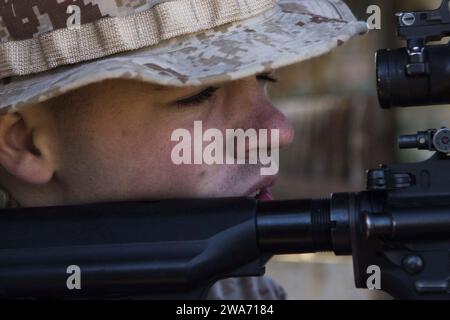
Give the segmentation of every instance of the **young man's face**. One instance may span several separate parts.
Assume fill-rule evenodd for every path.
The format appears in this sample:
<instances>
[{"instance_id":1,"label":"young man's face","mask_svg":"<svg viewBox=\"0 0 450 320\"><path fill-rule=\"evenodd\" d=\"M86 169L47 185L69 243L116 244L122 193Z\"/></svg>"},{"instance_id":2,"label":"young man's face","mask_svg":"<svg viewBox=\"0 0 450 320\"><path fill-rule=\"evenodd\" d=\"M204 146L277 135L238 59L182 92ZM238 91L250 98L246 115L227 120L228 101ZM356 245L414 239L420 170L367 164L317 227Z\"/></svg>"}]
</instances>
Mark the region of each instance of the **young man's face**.
<instances>
[{"instance_id":1,"label":"young man's face","mask_svg":"<svg viewBox=\"0 0 450 320\"><path fill-rule=\"evenodd\" d=\"M279 129L279 147L289 144L293 137L293 129L286 119L268 100L266 94L266 80L254 77L209 88L192 87L188 88L159 87L144 83L124 80L113 80L92 85L52 101L53 107L58 109L58 104L68 103L78 108L69 108L52 119L56 122L50 125L54 168L52 192L58 193L59 203L67 204L125 200L188 197L213 197L246 196L258 189L270 186L277 176L261 176L260 165L240 164L187 164L175 165L171 158L172 149L179 142L171 141L171 134L178 128L188 129L193 135L194 121L202 121L204 132L209 128L216 128L225 133L225 129Z\"/></svg>"}]
</instances>

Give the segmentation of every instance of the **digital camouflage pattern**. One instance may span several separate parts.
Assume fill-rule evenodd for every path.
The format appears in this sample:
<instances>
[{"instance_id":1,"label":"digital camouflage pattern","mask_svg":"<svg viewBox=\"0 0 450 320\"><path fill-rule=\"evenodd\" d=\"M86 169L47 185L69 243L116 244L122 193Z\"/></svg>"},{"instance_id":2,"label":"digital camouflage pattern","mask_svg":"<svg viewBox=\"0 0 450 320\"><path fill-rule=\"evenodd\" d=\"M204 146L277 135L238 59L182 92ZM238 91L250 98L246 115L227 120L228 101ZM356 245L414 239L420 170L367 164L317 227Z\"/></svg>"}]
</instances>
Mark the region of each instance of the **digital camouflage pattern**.
<instances>
[{"instance_id":1,"label":"digital camouflage pattern","mask_svg":"<svg viewBox=\"0 0 450 320\"><path fill-rule=\"evenodd\" d=\"M0 113L9 112L28 104L40 102L92 83L108 79L119 78L134 79L168 86L191 86L208 85L242 78L305 60L326 53L345 42L355 35L367 32L367 23L357 21L347 6L341 0L281 0L275 8L255 17L209 30L168 40L158 45L72 66L67 66L30 76L11 77L0 80ZM148 4L155 1L114 1L134 5L139 10L139 2ZM82 1L86 5L98 4L104 1Z\"/></svg>"},{"instance_id":2,"label":"digital camouflage pattern","mask_svg":"<svg viewBox=\"0 0 450 320\"><path fill-rule=\"evenodd\" d=\"M93 22L101 18L110 17L117 17L129 15L147 10L158 4L174 0L25 0L0 0L0 42L4 42L16 40L23 40L37 37L44 33L67 27L66 22L70 15L67 11L68 5L77 5L81 10L81 24Z\"/></svg>"},{"instance_id":3,"label":"digital camouflage pattern","mask_svg":"<svg viewBox=\"0 0 450 320\"><path fill-rule=\"evenodd\" d=\"M286 300L287 296L285 290L277 283L267 276L263 276L259 277L230 278L218 281L212 286L207 295L207 300Z\"/></svg>"},{"instance_id":4,"label":"digital camouflage pattern","mask_svg":"<svg viewBox=\"0 0 450 320\"><path fill-rule=\"evenodd\" d=\"M167 40L211 29L231 23L242 21L256 16L275 7L278 0L239 0L229 1L207 0L176 0L161 2L148 10L124 16L105 17L90 23L81 23L82 13L80 7L73 5L67 6L67 11L72 15L66 20L67 27L48 31L28 39L0 43L0 79L15 76L23 76L47 71L64 65L80 63L106 57L115 54L132 51L157 45Z\"/></svg>"}]
</instances>

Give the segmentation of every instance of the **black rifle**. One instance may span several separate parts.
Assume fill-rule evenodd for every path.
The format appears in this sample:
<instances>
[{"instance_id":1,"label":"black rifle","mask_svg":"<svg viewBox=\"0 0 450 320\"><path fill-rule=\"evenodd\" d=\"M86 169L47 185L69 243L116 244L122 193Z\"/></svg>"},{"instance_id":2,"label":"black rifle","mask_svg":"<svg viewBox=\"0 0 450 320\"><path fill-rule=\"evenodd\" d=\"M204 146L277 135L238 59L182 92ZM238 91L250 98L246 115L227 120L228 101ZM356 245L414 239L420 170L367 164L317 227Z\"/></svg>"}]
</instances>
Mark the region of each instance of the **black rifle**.
<instances>
[{"instance_id":1,"label":"black rifle","mask_svg":"<svg viewBox=\"0 0 450 320\"><path fill-rule=\"evenodd\" d=\"M119 298L141 296L158 299L171 298L197 299L203 297L214 282L222 278L263 275L265 263L274 255L281 254L331 251L338 255L352 255L356 288L366 288L374 272L379 271L381 288L396 298L419 299L450 299L450 131L443 128L400 137L400 147L426 149L436 152L428 161L382 166L378 169L368 171L367 190L362 192L333 194L330 199L261 202L250 198L126 202L60 207L4 209L0 214L0 296L8 298L18 297L53 298ZM450 57L439 54L440 48L425 47L425 41L436 39L435 31L439 30L438 36L449 35L444 30L450 23L449 0L445 0L439 10L399 14L399 33L408 39L408 49L378 53L378 79L380 99L385 106L450 102L443 95L450 92L442 89L448 82L449 68L438 70L433 58L442 59L449 65ZM404 83L422 89L422 94L410 102L405 94L397 94ZM81 288L69 290L67 283L73 265L81 272ZM415 89L407 92L415 95Z\"/></svg>"},{"instance_id":2,"label":"black rifle","mask_svg":"<svg viewBox=\"0 0 450 320\"><path fill-rule=\"evenodd\" d=\"M121 298L140 294L152 298L201 298L216 280L229 277L263 275L265 263L275 254L305 253L332 251L338 255L352 255L357 288L365 288L374 266L380 270L381 289L397 298L450 299L450 158L438 152L432 158L422 163L391 165L368 173L368 191L354 194L335 194L328 200L259 201L248 198L193 200L175 200L114 203L61 207L14 209L3 210L0 215L0 294L4 297L74 297ZM70 265L77 265L81 271L81 290L68 290L66 283L68 277L67 270Z\"/></svg>"},{"instance_id":3,"label":"black rifle","mask_svg":"<svg viewBox=\"0 0 450 320\"><path fill-rule=\"evenodd\" d=\"M5 297L94 297L109 298L142 295L153 298L201 298L216 280L229 277L263 275L265 264L272 255L281 254L332 251L338 255L352 255L357 288L366 288L371 268L380 268L381 288L397 298L450 299L450 158L438 152L426 162L386 166L368 172L368 192L335 194L327 200L262 201L246 198L196 200L171 200L96 204L79 206L15 209L3 210L0 215L0 294ZM66 281L69 276L66 271L70 265L77 265L81 270L81 290L67 290Z\"/></svg>"}]
</instances>

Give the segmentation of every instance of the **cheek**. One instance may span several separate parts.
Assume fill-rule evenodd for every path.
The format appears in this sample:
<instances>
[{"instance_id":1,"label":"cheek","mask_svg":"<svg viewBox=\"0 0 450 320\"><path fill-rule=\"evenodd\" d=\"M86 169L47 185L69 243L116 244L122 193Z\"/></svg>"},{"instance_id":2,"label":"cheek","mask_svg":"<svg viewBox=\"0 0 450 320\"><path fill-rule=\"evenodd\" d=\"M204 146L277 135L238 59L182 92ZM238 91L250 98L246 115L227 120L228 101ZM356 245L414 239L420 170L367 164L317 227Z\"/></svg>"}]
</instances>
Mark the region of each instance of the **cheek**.
<instances>
[{"instance_id":1,"label":"cheek","mask_svg":"<svg viewBox=\"0 0 450 320\"><path fill-rule=\"evenodd\" d=\"M159 130L155 127L147 128L128 137L122 137L121 142L115 145L121 147L123 157L116 157L116 167L120 167L122 173L126 173L126 184L129 190L133 190L134 195L138 194L144 197L160 198L177 197L193 197L223 194L223 190L230 190L232 186L236 186L237 181L233 179L233 184L228 183L230 178L236 175L243 167L225 165L187 164L176 165L172 160L172 150L180 141L171 141L172 132L179 128L189 129L192 138L190 147L193 147L194 132L190 129L193 123L183 123L176 127L169 128L168 123ZM205 127L209 127L209 121L205 121Z\"/></svg>"},{"instance_id":2,"label":"cheek","mask_svg":"<svg viewBox=\"0 0 450 320\"><path fill-rule=\"evenodd\" d=\"M114 159L114 165L120 172L121 180L128 192L137 197L161 197L165 198L170 197L174 197L193 196L197 194L202 180L206 179L208 168L196 165L175 165L171 158L172 150L176 143L170 140L173 129L157 129L154 127L143 130L131 132L121 136L120 140L116 142L114 147L108 152ZM114 154L114 150L121 150L119 154Z\"/></svg>"},{"instance_id":3,"label":"cheek","mask_svg":"<svg viewBox=\"0 0 450 320\"><path fill-rule=\"evenodd\" d=\"M229 108L219 105L210 112L200 114L179 116L160 112L142 112L113 115L103 115L102 121L89 121L83 129L77 131L76 140L80 141L79 147L73 149L71 161L73 166L63 173L76 199L90 199L94 197L96 201L109 200L123 200L210 196L224 196L236 189L243 191L248 187L238 187L244 183L243 174L247 172L245 166L213 165L175 165L171 158L172 149L178 143L171 141L172 132L181 127L192 131L194 120L203 120L204 129L211 128L223 129L236 127L239 118Z\"/></svg>"}]
</instances>

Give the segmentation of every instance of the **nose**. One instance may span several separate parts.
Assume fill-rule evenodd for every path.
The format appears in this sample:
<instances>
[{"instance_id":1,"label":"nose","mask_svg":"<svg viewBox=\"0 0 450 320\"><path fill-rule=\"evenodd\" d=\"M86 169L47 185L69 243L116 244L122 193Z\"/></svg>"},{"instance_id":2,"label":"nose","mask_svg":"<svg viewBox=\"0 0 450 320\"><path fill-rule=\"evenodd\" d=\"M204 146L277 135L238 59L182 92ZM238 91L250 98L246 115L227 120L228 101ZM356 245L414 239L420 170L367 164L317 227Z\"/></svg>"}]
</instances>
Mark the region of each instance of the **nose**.
<instances>
[{"instance_id":1,"label":"nose","mask_svg":"<svg viewBox=\"0 0 450 320\"><path fill-rule=\"evenodd\" d=\"M285 115L276 107L270 102L265 92L264 87L253 78L247 80L239 81L234 84L230 93L229 110L234 116L227 115L229 120L234 121L234 127L240 128L267 129L270 135L271 130L276 129L279 131L279 148L287 146L291 143L294 138L294 129L292 125ZM241 93L246 92L246 94Z\"/></svg>"},{"instance_id":2,"label":"nose","mask_svg":"<svg viewBox=\"0 0 450 320\"><path fill-rule=\"evenodd\" d=\"M252 100L248 107L241 111L246 113L243 119L247 122L244 127L258 129L267 129L269 133L274 129L278 130L279 136L279 143L278 147L282 148L289 145L293 141L295 133L292 124L282 112L270 102L264 92L260 92L258 95L254 95Z\"/></svg>"},{"instance_id":3,"label":"nose","mask_svg":"<svg viewBox=\"0 0 450 320\"><path fill-rule=\"evenodd\" d=\"M283 113L276 107L266 99L260 104L256 111L255 118L256 122L255 125L262 129L266 129L270 130L277 129L279 130L279 147L282 148L289 145L293 141L295 133L293 127L291 123Z\"/></svg>"}]
</instances>

